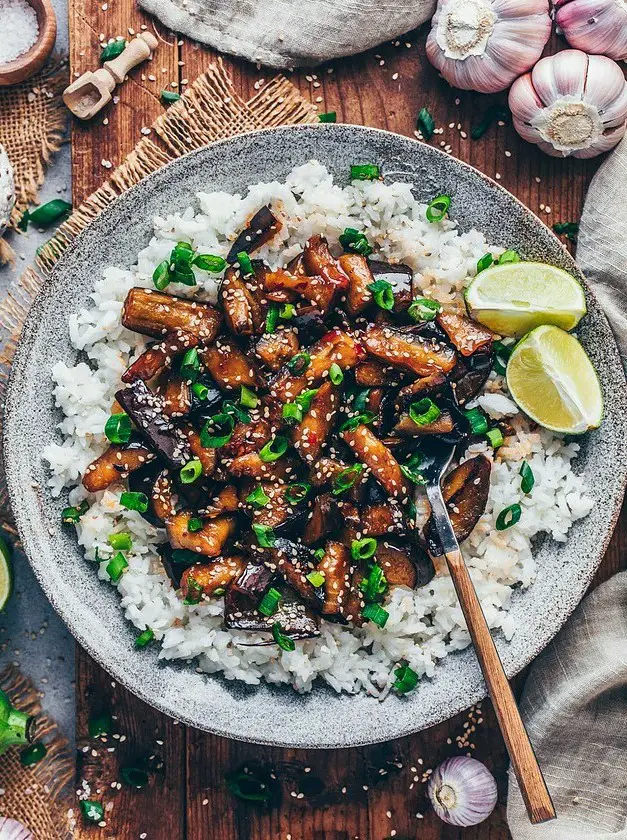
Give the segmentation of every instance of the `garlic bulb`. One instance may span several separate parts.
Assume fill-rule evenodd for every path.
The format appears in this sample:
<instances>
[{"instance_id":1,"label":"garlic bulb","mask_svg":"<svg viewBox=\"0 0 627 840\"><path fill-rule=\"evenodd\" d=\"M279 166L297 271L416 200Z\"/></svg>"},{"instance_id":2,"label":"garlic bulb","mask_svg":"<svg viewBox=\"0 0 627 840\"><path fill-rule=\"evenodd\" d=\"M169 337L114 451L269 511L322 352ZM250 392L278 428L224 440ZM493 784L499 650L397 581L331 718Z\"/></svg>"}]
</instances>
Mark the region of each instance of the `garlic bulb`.
<instances>
[{"instance_id":1,"label":"garlic bulb","mask_svg":"<svg viewBox=\"0 0 627 840\"><path fill-rule=\"evenodd\" d=\"M13 819L5 817L0 817L0 840L34 840L34 835L21 823Z\"/></svg>"},{"instance_id":2,"label":"garlic bulb","mask_svg":"<svg viewBox=\"0 0 627 840\"><path fill-rule=\"evenodd\" d=\"M605 152L617 144L625 133L627 116L627 86L621 68L609 58L597 55L589 56L579 50L567 50L540 60L531 72L518 79L511 88L509 102L515 128L524 139L539 146L541 150L552 156L589 158Z\"/></svg>"},{"instance_id":3,"label":"garlic bulb","mask_svg":"<svg viewBox=\"0 0 627 840\"><path fill-rule=\"evenodd\" d=\"M555 0L555 20L570 45L591 54L601 54L617 60L627 60L627 2L623 0Z\"/></svg>"},{"instance_id":4,"label":"garlic bulb","mask_svg":"<svg viewBox=\"0 0 627 840\"><path fill-rule=\"evenodd\" d=\"M3 146L0 144L0 237L8 224L15 201L15 196L13 170L10 162Z\"/></svg>"},{"instance_id":5,"label":"garlic bulb","mask_svg":"<svg viewBox=\"0 0 627 840\"><path fill-rule=\"evenodd\" d=\"M445 760L433 773L428 782L428 794L435 812L445 822L451 825L467 827L479 824L491 814L497 802L497 785L491 773L481 762L466 756L457 756Z\"/></svg>"},{"instance_id":6,"label":"garlic bulb","mask_svg":"<svg viewBox=\"0 0 627 840\"><path fill-rule=\"evenodd\" d=\"M439 0L426 45L428 58L450 84L459 88L491 93L505 89L520 75L530 69L539 58L551 32L551 24L547 0Z\"/></svg>"}]
</instances>

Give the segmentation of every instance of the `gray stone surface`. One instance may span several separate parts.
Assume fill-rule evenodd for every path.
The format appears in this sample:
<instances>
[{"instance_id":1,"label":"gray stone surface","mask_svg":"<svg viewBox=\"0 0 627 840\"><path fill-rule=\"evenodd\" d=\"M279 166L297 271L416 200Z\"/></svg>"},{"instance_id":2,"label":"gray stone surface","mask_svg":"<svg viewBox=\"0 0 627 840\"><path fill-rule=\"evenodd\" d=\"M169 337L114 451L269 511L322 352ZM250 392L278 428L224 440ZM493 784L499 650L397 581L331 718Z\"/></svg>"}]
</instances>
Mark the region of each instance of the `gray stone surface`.
<instances>
[{"instance_id":1,"label":"gray stone surface","mask_svg":"<svg viewBox=\"0 0 627 840\"><path fill-rule=\"evenodd\" d=\"M58 721L64 734L72 740L74 727L74 642L66 627L48 602L23 555L17 552L14 557L14 592L6 610L0 614L0 667L14 661L43 693L43 707ZM8 287L34 259L36 248L50 236L50 231L40 232L31 228L26 236L10 236L10 242L18 256L15 266L0 266L0 295L4 296ZM65 145L53 159L40 194L42 203L57 197L70 198L71 175L69 145ZM67 0L52 0L58 18L58 34L56 48L60 53L68 54Z\"/></svg>"}]
</instances>

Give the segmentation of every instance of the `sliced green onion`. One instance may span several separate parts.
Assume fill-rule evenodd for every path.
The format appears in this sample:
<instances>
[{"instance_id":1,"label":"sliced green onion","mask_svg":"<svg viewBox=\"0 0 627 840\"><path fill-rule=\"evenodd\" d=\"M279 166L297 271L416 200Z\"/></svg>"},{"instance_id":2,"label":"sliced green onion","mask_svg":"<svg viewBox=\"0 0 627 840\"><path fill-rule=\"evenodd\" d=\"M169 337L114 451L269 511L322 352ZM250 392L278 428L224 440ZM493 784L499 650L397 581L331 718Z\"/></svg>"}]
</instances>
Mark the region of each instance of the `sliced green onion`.
<instances>
[{"instance_id":1,"label":"sliced green onion","mask_svg":"<svg viewBox=\"0 0 627 840\"><path fill-rule=\"evenodd\" d=\"M521 489L526 494L530 493L534 486L535 482L534 474L531 468L527 462L523 460L519 473L521 477Z\"/></svg>"},{"instance_id":2,"label":"sliced green onion","mask_svg":"<svg viewBox=\"0 0 627 840\"><path fill-rule=\"evenodd\" d=\"M322 548L318 548L314 553L314 557L319 561L325 556L325 550Z\"/></svg>"},{"instance_id":3,"label":"sliced green onion","mask_svg":"<svg viewBox=\"0 0 627 840\"><path fill-rule=\"evenodd\" d=\"M416 471L416 469L409 464L400 465L401 472L408 480L417 485L425 485L425 480L421 473Z\"/></svg>"},{"instance_id":4,"label":"sliced green onion","mask_svg":"<svg viewBox=\"0 0 627 840\"><path fill-rule=\"evenodd\" d=\"M237 798L247 802L269 804L273 798L273 793L270 787L270 776L267 782L265 772L262 778L260 771L256 775L247 768L243 770L228 774L225 778L228 789Z\"/></svg>"},{"instance_id":5,"label":"sliced green onion","mask_svg":"<svg viewBox=\"0 0 627 840\"><path fill-rule=\"evenodd\" d=\"M306 578L314 587L319 588L324 584L325 580L325 575L319 571L315 570L306 575Z\"/></svg>"},{"instance_id":6,"label":"sliced green onion","mask_svg":"<svg viewBox=\"0 0 627 840\"><path fill-rule=\"evenodd\" d=\"M476 270L477 275L493 265L494 260L493 255L490 253L486 253L477 261Z\"/></svg>"},{"instance_id":7,"label":"sliced green onion","mask_svg":"<svg viewBox=\"0 0 627 840\"><path fill-rule=\"evenodd\" d=\"M191 517L188 521L187 528L188 532L194 533L200 531L203 527L203 523L201 518L197 517Z\"/></svg>"},{"instance_id":8,"label":"sliced green onion","mask_svg":"<svg viewBox=\"0 0 627 840\"><path fill-rule=\"evenodd\" d=\"M192 264L200 269L200 270L216 274L221 272L226 268L227 264L226 260L222 257L216 255L206 254L195 255L192 261Z\"/></svg>"},{"instance_id":9,"label":"sliced green onion","mask_svg":"<svg viewBox=\"0 0 627 840\"><path fill-rule=\"evenodd\" d=\"M405 662L397 669L394 672L396 679L392 686L399 694L403 695L411 691L417 686L419 679L418 674L410 667Z\"/></svg>"},{"instance_id":10,"label":"sliced green onion","mask_svg":"<svg viewBox=\"0 0 627 840\"><path fill-rule=\"evenodd\" d=\"M485 416L479 408L474 408L463 412L466 418L469 422L471 427L471 433L474 435L479 435L487 433L489 427L488 422Z\"/></svg>"},{"instance_id":11,"label":"sliced green onion","mask_svg":"<svg viewBox=\"0 0 627 840\"><path fill-rule=\"evenodd\" d=\"M117 583L121 579L122 575L129 565L126 559L122 553L118 552L109 561L106 567L106 571L112 583Z\"/></svg>"},{"instance_id":12,"label":"sliced green onion","mask_svg":"<svg viewBox=\"0 0 627 840\"><path fill-rule=\"evenodd\" d=\"M501 375L505 375L507 363L512 352L513 348L500 341L495 341L493 346L495 355L494 367L495 371Z\"/></svg>"},{"instance_id":13,"label":"sliced green onion","mask_svg":"<svg viewBox=\"0 0 627 840\"><path fill-rule=\"evenodd\" d=\"M441 303L428 298L422 297L413 300L408 309L408 314L413 320L418 322L423 321L431 321L435 319L441 310Z\"/></svg>"},{"instance_id":14,"label":"sliced green onion","mask_svg":"<svg viewBox=\"0 0 627 840\"><path fill-rule=\"evenodd\" d=\"M47 749L43 743L34 743L22 750L20 754L20 762L22 766L26 767L34 765L43 759L47 753Z\"/></svg>"},{"instance_id":15,"label":"sliced green onion","mask_svg":"<svg viewBox=\"0 0 627 840\"><path fill-rule=\"evenodd\" d=\"M198 399L202 401L206 400L209 393L209 389L206 385L197 382L192 384L192 391Z\"/></svg>"},{"instance_id":16,"label":"sliced green onion","mask_svg":"<svg viewBox=\"0 0 627 840\"><path fill-rule=\"evenodd\" d=\"M241 422L247 424L251 422L251 418L249 414L240 407L231 401L226 400L223 402L222 409L223 413L232 414Z\"/></svg>"},{"instance_id":17,"label":"sliced green onion","mask_svg":"<svg viewBox=\"0 0 627 840\"><path fill-rule=\"evenodd\" d=\"M149 504L149 500L146 494L141 492L123 491L120 497L120 505L129 510L134 510L143 513L147 512Z\"/></svg>"},{"instance_id":18,"label":"sliced green onion","mask_svg":"<svg viewBox=\"0 0 627 840\"><path fill-rule=\"evenodd\" d=\"M368 576L364 578L360 586L364 594L364 599L368 602L372 602L377 601L380 597L387 589L387 580L381 567L377 564L373 563L370 569Z\"/></svg>"},{"instance_id":19,"label":"sliced green onion","mask_svg":"<svg viewBox=\"0 0 627 840\"><path fill-rule=\"evenodd\" d=\"M371 388L363 388L357 392L354 398L353 405L354 410L361 413L365 412L368 400L370 393Z\"/></svg>"},{"instance_id":20,"label":"sliced green onion","mask_svg":"<svg viewBox=\"0 0 627 840\"><path fill-rule=\"evenodd\" d=\"M276 613L277 610L282 597L280 592L274 588L270 588L264 595L257 608L258 611L263 615L269 617Z\"/></svg>"},{"instance_id":21,"label":"sliced green onion","mask_svg":"<svg viewBox=\"0 0 627 840\"><path fill-rule=\"evenodd\" d=\"M243 407L252 409L256 408L259 402L259 398L257 396L254 391L253 391L247 387L242 385L240 391L240 397L239 402Z\"/></svg>"},{"instance_id":22,"label":"sliced green onion","mask_svg":"<svg viewBox=\"0 0 627 840\"><path fill-rule=\"evenodd\" d=\"M340 366L336 363L332 363L329 369L329 377L332 383L337 386L343 382L344 378L344 374Z\"/></svg>"},{"instance_id":23,"label":"sliced green onion","mask_svg":"<svg viewBox=\"0 0 627 840\"><path fill-rule=\"evenodd\" d=\"M386 280L379 279L372 283L366 287L372 292L374 300L379 307L385 310L392 310L394 306L394 295L392 285Z\"/></svg>"},{"instance_id":24,"label":"sliced green onion","mask_svg":"<svg viewBox=\"0 0 627 840\"><path fill-rule=\"evenodd\" d=\"M353 431L360 425L367 425L373 422L377 415L372 412L363 412L345 421L339 428L339 432L348 431Z\"/></svg>"},{"instance_id":25,"label":"sliced green onion","mask_svg":"<svg viewBox=\"0 0 627 840\"><path fill-rule=\"evenodd\" d=\"M233 416L227 413L220 413L207 420L201 432L200 439L201 446L205 448L219 448L227 444L232 436L235 424Z\"/></svg>"},{"instance_id":26,"label":"sliced green onion","mask_svg":"<svg viewBox=\"0 0 627 840\"><path fill-rule=\"evenodd\" d=\"M95 738L105 735L111 734L113 727L113 721L111 713L109 711L105 711L89 719L88 726L88 732L90 737Z\"/></svg>"},{"instance_id":27,"label":"sliced green onion","mask_svg":"<svg viewBox=\"0 0 627 840\"><path fill-rule=\"evenodd\" d=\"M286 421L287 423L292 424L300 423L303 418L303 413L301 408L295 403L287 403L283 406L282 413L282 419Z\"/></svg>"},{"instance_id":28,"label":"sliced green onion","mask_svg":"<svg viewBox=\"0 0 627 840\"><path fill-rule=\"evenodd\" d=\"M266 316L264 330L266 334L271 334L275 333L277 324L279 317L279 307L274 303L269 305Z\"/></svg>"},{"instance_id":29,"label":"sliced green onion","mask_svg":"<svg viewBox=\"0 0 627 840\"><path fill-rule=\"evenodd\" d=\"M445 217L451 205L451 197L445 193L436 197L429 202L426 212L426 217L429 222L434 223L441 222Z\"/></svg>"},{"instance_id":30,"label":"sliced green onion","mask_svg":"<svg viewBox=\"0 0 627 840\"><path fill-rule=\"evenodd\" d=\"M278 313L280 319L285 320L291 320L296 314L296 307L291 303L287 303L280 306Z\"/></svg>"},{"instance_id":31,"label":"sliced green onion","mask_svg":"<svg viewBox=\"0 0 627 840\"><path fill-rule=\"evenodd\" d=\"M196 458L189 461L179 470L179 477L182 484L193 484L202 474L202 464L200 460Z\"/></svg>"},{"instance_id":32,"label":"sliced green onion","mask_svg":"<svg viewBox=\"0 0 627 840\"><path fill-rule=\"evenodd\" d=\"M491 446L496 449L502 445L504 441L503 435L500 429L495 427L489 430L486 434L486 436Z\"/></svg>"},{"instance_id":33,"label":"sliced green onion","mask_svg":"<svg viewBox=\"0 0 627 840\"><path fill-rule=\"evenodd\" d=\"M261 547L268 548L274 547L276 541L276 537L273 530L270 526L255 523L251 526L254 532L258 543Z\"/></svg>"},{"instance_id":34,"label":"sliced green onion","mask_svg":"<svg viewBox=\"0 0 627 840\"><path fill-rule=\"evenodd\" d=\"M246 498L246 502L257 508L261 508L265 506L269 503L270 499L264 491L261 485L258 485Z\"/></svg>"},{"instance_id":35,"label":"sliced green onion","mask_svg":"<svg viewBox=\"0 0 627 840\"><path fill-rule=\"evenodd\" d=\"M152 276L153 283L156 288L161 291L165 289L169 285L170 281L169 260L164 260L156 266Z\"/></svg>"},{"instance_id":36,"label":"sliced green onion","mask_svg":"<svg viewBox=\"0 0 627 840\"><path fill-rule=\"evenodd\" d=\"M251 259L247 252L243 251L238 253L236 258L239 265L240 271L244 277L246 277L254 274L254 271Z\"/></svg>"},{"instance_id":37,"label":"sliced green onion","mask_svg":"<svg viewBox=\"0 0 627 840\"><path fill-rule=\"evenodd\" d=\"M381 628L384 627L389 617L389 612L378 605L377 603L369 603L361 610L361 616L366 619L371 621Z\"/></svg>"},{"instance_id":38,"label":"sliced green onion","mask_svg":"<svg viewBox=\"0 0 627 840\"><path fill-rule=\"evenodd\" d=\"M68 524L77 524L82 516L86 513L89 508L89 504L85 499L77 506L70 506L63 509L61 514L62 522Z\"/></svg>"},{"instance_id":39,"label":"sliced green onion","mask_svg":"<svg viewBox=\"0 0 627 840\"><path fill-rule=\"evenodd\" d=\"M357 540L352 540L351 545L351 555L354 560L365 560L374 556L377 550L378 545L376 539L372 537L368 537Z\"/></svg>"},{"instance_id":40,"label":"sliced green onion","mask_svg":"<svg viewBox=\"0 0 627 840\"><path fill-rule=\"evenodd\" d=\"M259 456L262 461L267 463L276 461L282 457L287 450L289 443L286 437L276 436L266 444L259 452Z\"/></svg>"},{"instance_id":41,"label":"sliced green onion","mask_svg":"<svg viewBox=\"0 0 627 840\"><path fill-rule=\"evenodd\" d=\"M409 415L411 419L416 425L423 426L427 425L435 421L440 416L441 411L437 405L429 398L424 398L416 402L410 404L409 409Z\"/></svg>"},{"instance_id":42,"label":"sliced green onion","mask_svg":"<svg viewBox=\"0 0 627 840\"><path fill-rule=\"evenodd\" d=\"M431 139L435 130L435 123L433 118L429 111L426 107L422 107L418 115L416 125L425 140L427 141Z\"/></svg>"},{"instance_id":43,"label":"sliced green onion","mask_svg":"<svg viewBox=\"0 0 627 840\"><path fill-rule=\"evenodd\" d=\"M109 441L115 444L125 444L130 440L131 434L131 421L129 416L125 412L112 414L108 419L105 425L104 432Z\"/></svg>"},{"instance_id":44,"label":"sliced green onion","mask_svg":"<svg viewBox=\"0 0 627 840\"><path fill-rule=\"evenodd\" d=\"M167 104L171 104L181 99L181 95L173 91L165 90L165 89L160 92L160 98L162 102Z\"/></svg>"},{"instance_id":45,"label":"sliced green onion","mask_svg":"<svg viewBox=\"0 0 627 840\"><path fill-rule=\"evenodd\" d=\"M284 499L290 504L298 504L306 498L311 489L311 485L304 482L296 482L298 483L293 483L287 486L284 492Z\"/></svg>"},{"instance_id":46,"label":"sliced green onion","mask_svg":"<svg viewBox=\"0 0 627 840\"><path fill-rule=\"evenodd\" d=\"M109 544L113 549L121 551L129 551L132 547L132 539L130 534L122 532L120 533L113 533L108 536L107 540Z\"/></svg>"},{"instance_id":47,"label":"sliced green onion","mask_svg":"<svg viewBox=\"0 0 627 840\"><path fill-rule=\"evenodd\" d=\"M522 511L520 504L514 503L501 511L498 515L496 521L496 530L501 531L505 530L516 524L520 520Z\"/></svg>"},{"instance_id":48,"label":"sliced green onion","mask_svg":"<svg viewBox=\"0 0 627 840\"><path fill-rule=\"evenodd\" d=\"M94 800L79 800L79 805L83 818L87 821L97 824L103 821L105 812L101 803Z\"/></svg>"},{"instance_id":49,"label":"sliced green onion","mask_svg":"<svg viewBox=\"0 0 627 840\"><path fill-rule=\"evenodd\" d=\"M318 392L318 388L314 389L309 389L304 391L295 397L295 403L305 413L310 410L313 400Z\"/></svg>"},{"instance_id":50,"label":"sliced green onion","mask_svg":"<svg viewBox=\"0 0 627 840\"><path fill-rule=\"evenodd\" d=\"M351 180L377 180L380 176L380 169L378 165L372 164L365 164L361 165L352 165L350 171L350 176Z\"/></svg>"},{"instance_id":51,"label":"sliced green onion","mask_svg":"<svg viewBox=\"0 0 627 840\"><path fill-rule=\"evenodd\" d=\"M180 367L180 374L183 379L193 382L197 377L200 370L200 360L198 350L194 347L186 352L182 360Z\"/></svg>"},{"instance_id":52,"label":"sliced green onion","mask_svg":"<svg viewBox=\"0 0 627 840\"><path fill-rule=\"evenodd\" d=\"M511 114L508 108L500 105L494 105L487 108L481 121L471 129L470 135L472 140L477 140L481 138L492 124L497 121L505 122L509 122L511 118Z\"/></svg>"},{"instance_id":53,"label":"sliced green onion","mask_svg":"<svg viewBox=\"0 0 627 840\"><path fill-rule=\"evenodd\" d=\"M324 123L335 123L337 115L335 111L329 112L319 114L318 117L319 122Z\"/></svg>"},{"instance_id":54,"label":"sliced green onion","mask_svg":"<svg viewBox=\"0 0 627 840\"><path fill-rule=\"evenodd\" d=\"M339 495L345 492L353 486L362 472L364 468L363 464L359 463L346 468L340 471L333 480L333 495Z\"/></svg>"},{"instance_id":55,"label":"sliced green onion","mask_svg":"<svg viewBox=\"0 0 627 840\"><path fill-rule=\"evenodd\" d=\"M129 766L125 766L120 769L120 774L123 780L128 786L136 788L144 788L148 783L149 779L149 775L147 771L144 767Z\"/></svg>"},{"instance_id":56,"label":"sliced green onion","mask_svg":"<svg viewBox=\"0 0 627 840\"><path fill-rule=\"evenodd\" d=\"M155 636L154 632L151 628L147 628L139 634L136 638L134 644L136 648L141 649L147 646L154 640Z\"/></svg>"},{"instance_id":57,"label":"sliced green onion","mask_svg":"<svg viewBox=\"0 0 627 840\"><path fill-rule=\"evenodd\" d=\"M295 643L290 637L282 633L282 629L280 624L277 622L273 625L272 630L273 638L277 644L282 650L290 652L295 650Z\"/></svg>"},{"instance_id":58,"label":"sliced green onion","mask_svg":"<svg viewBox=\"0 0 627 840\"><path fill-rule=\"evenodd\" d=\"M576 242L579 229L579 223L575 222L558 222L553 225L553 229L556 234L564 236L571 241Z\"/></svg>"},{"instance_id":59,"label":"sliced green onion","mask_svg":"<svg viewBox=\"0 0 627 840\"><path fill-rule=\"evenodd\" d=\"M183 602L185 605L192 606L199 604L202 599L203 593L202 585L191 576L190 574L187 579L187 595Z\"/></svg>"},{"instance_id":60,"label":"sliced green onion","mask_svg":"<svg viewBox=\"0 0 627 840\"><path fill-rule=\"evenodd\" d=\"M298 353L287 362L287 366L290 371L296 375L300 375L306 371L310 365L311 361L311 357L308 353L303 351Z\"/></svg>"},{"instance_id":61,"label":"sliced green onion","mask_svg":"<svg viewBox=\"0 0 627 840\"><path fill-rule=\"evenodd\" d=\"M100 56L101 63L112 60L121 54L125 49L127 45L125 39L116 39L105 46L102 50Z\"/></svg>"},{"instance_id":62,"label":"sliced green onion","mask_svg":"<svg viewBox=\"0 0 627 840\"><path fill-rule=\"evenodd\" d=\"M365 234L353 228L345 228L344 232L339 237L339 242L345 249L361 255L365 257L372 253L373 249L369 243Z\"/></svg>"},{"instance_id":63,"label":"sliced green onion","mask_svg":"<svg viewBox=\"0 0 627 840\"><path fill-rule=\"evenodd\" d=\"M61 220L69 215L72 209L72 205L63 199L53 199L53 200L34 209L28 212L28 220L39 227L48 227L54 223Z\"/></svg>"},{"instance_id":64,"label":"sliced green onion","mask_svg":"<svg viewBox=\"0 0 627 840\"><path fill-rule=\"evenodd\" d=\"M521 258L517 251L512 249L508 249L497 259L497 264L517 263L521 261Z\"/></svg>"}]
</instances>

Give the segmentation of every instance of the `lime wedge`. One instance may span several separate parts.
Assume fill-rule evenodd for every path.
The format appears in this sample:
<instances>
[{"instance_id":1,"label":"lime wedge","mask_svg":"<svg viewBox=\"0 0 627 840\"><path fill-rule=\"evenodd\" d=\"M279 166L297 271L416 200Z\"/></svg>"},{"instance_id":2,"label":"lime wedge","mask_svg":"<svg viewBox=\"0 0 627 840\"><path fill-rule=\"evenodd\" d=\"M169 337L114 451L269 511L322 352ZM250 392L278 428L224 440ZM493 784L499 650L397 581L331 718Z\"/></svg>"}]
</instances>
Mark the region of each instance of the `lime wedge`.
<instances>
[{"instance_id":1,"label":"lime wedge","mask_svg":"<svg viewBox=\"0 0 627 840\"><path fill-rule=\"evenodd\" d=\"M12 591L12 576L11 549L4 539L0 536L0 612L4 609Z\"/></svg>"},{"instance_id":2,"label":"lime wedge","mask_svg":"<svg viewBox=\"0 0 627 840\"><path fill-rule=\"evenodd\" d=\"M584 349L575 337L555 326L545 325L533 330L516 345L508 361L506 374L507 384L513 399L530 418L546 428L566 434L580 434L600 425L603 413L603 400L598 377Z\"/></svg>"},{"instance_id":3,"label":"lime wedge","mask_svg":"<svg viewBox=\"0 0 627 840\"><path fill-rule=\"evenodd\" d=\"M522 336L541 324L552 324L571 331L586 313L585 295L579 282L566 271L547 264L534 262L519 262L493 266L479 273L465 291L466 306L471 317L502 336Z\"/></svg>"}]
</instances>

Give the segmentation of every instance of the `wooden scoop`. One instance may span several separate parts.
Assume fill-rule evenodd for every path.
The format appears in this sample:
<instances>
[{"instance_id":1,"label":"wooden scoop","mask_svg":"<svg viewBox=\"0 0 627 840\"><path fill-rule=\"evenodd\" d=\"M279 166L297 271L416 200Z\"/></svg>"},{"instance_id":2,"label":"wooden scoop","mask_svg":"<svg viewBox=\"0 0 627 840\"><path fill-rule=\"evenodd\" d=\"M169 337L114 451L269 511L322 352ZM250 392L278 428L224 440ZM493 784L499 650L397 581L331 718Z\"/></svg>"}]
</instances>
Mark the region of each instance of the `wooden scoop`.
<instances>
[{"instance_id":1,"label":"wooden scoop","mask_svg":"<svg viewBox=\"0 0 627 840\"><path fill-rule=\"evenodd\" d=\"M122 82L130 71L149 57L151 52L158 46L157 38L151 33L145 32L140 35L129 44L119 56L112 60L104 63L103 67L93 72L88 71L66 88L63 94L63 101L74 115L83 120L89 120L96 114L111 100L113 91L118 83Z\"/></svg>"}]
</instances>

